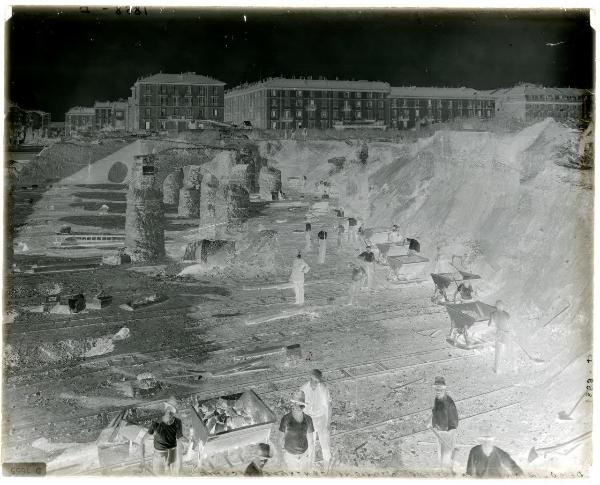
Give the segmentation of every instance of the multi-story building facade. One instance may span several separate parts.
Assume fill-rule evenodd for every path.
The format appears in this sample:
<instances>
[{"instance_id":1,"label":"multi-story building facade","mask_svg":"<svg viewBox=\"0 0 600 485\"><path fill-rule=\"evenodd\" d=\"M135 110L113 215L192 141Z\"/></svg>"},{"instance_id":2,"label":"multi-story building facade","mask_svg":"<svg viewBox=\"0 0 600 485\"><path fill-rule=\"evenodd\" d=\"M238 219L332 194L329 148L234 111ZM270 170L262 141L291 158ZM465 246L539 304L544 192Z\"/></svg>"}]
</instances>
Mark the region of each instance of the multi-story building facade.
<instances>
[{"instance_id":1,"label":"multi-story building facade","mask_svg":"<svg viewBox=\"0 0 600 485\"><path fill-rule=\"evenodd\" d=\"M93 131L95 127L95 109L92 107L71 107L65 115L65 133L70 134L71 132L86 131Z\"/></svg>"},{"instance_id":2,"label":"multi-story building facade","mask_svg":"<svg viewBox=\"0 0 600 485\"><path fill-rule=\"evenodd\" d=\"M490 94L467 88L404 87L391 87L389 96L390 104L390 125L394 128L409 129L426 124L445 122L463 118L471 118L490 119L494 117L495 100Z\"/></svg>"},{"instance_id":3,"label":"multi-story building facade","mask_svg":"<svg viewBox=\"0 0 600 485\"><path fill-rule=\"evenodd\" d=\"M529 84L521 84L511 88L494 90L489 93L496 98L496 116L511 119L515 119L528 122L551 117L558 121L588 119L592 111L592 97L591 92L583 89L546 87Z\"/></svg>"},{"instance_id":4,"label":"multi-story building facade","mask_svg":"<svg viewBox=\"0 0 600 485\"><path fill-rule=\"evenodd\" d=\"M129 111L127 101L120 100L118 101L111 101L101 102L97 101L94 105L95 115L95 130L126 130L128 125L128 117Z\"/></svg>"},{"instance_id":5,"label":"multi-story building facade","mask_svg":"<svg viewBox=\"0 0 600 485\"><path fill-rule=\"evenodd\" d=\"M146 130L167 130L167 122L173 120L184 120L190 124L200 120L223 121L224 115L224 83L215 79L193 73L171 74L160 73L137 80L131 88L131 96L128 100L129 110L129 126L131 131Z\"/></svg>"},{"instance_id":6,"label":"multi-story building facade","mask_svg":"<svg viewBox=\"0 0 600 485\"><path fill-rule=\"evenodd\" d=\"M225 121L240 125L248 121L256 128L265 129L332 128L340 125L375 124L385 126L388 121L387 95L390 89L389 84L382 82L358 81L348 81L302 78L295 79L271 78L249 85L244 85L233 88L225 93Z\"/></svg>"}]
</instances>

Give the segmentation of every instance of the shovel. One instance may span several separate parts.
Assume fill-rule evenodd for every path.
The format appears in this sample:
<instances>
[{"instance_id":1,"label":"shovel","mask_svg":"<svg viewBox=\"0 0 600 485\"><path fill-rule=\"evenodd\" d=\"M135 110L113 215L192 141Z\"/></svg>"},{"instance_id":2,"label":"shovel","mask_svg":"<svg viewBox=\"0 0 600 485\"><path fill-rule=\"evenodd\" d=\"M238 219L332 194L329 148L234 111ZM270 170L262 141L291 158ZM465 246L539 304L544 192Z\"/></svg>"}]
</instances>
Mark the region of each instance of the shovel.
<instances>
[{"instance_id":1,"label":"shovel","mask_svg":"<svg viewBox=\"0 0 600 485\"><path fill-rule=\"evenodd\" d=\"M516 340L514 340L514 341L518 347L522 350L529 359L536 363L541 364L546 362L542 359L534 357L531 356L520 343Z\"/></svg>"},{"instance_id":2,"label":"shovel","mask_svg":"<svg viewBox=\"0 0 600 485\"><path fill-rule=\"evenodd\" d=\"M528 463L532 462L539 457L539 455L543 453L545 457L547 453L557 450L573 443L580 442L585 440L592 436L592 432L590 431L581 435L566 442L556 445L549 447L536 449L535 447L531 448L528 457Z\"/></svg>"},{"instance_id":3,"label":"shovel","mask_svg":"<svg viewBox=\"0 0 600 485\"><path fill-rule=\"evenodd\" d=\"M565 413L565 411L560 411L558 415L558 419L561 420L572 420L571 416L572 414L583 399L586 396L587 392L586 390L577 401L569 413Z\"/></svg>"}]
</instances>

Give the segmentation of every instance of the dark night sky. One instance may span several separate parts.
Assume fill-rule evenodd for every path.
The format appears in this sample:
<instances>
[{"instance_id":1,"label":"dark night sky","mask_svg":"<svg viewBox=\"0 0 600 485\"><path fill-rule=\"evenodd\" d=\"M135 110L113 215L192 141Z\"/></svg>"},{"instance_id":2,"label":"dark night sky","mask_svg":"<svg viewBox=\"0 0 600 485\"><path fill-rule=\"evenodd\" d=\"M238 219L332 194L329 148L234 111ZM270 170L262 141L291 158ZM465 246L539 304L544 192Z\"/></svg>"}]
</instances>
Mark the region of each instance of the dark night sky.
<instances>
[{"instance_id":1,"label":"dark night sky","mask_svg":"<svg viewBox=\"0 0 600 485\"><path fill-rule=\"evenodd\" d=\"M53 120L63 120L65 111L73 105L92 105L95 100L111 100L128 97L130 87L139 76L155 73L193 71L215 77L231 86L269 76L288 75L388 81L391 85L464 86L480 89L507 87L521 81L554 86L593 87L593 36L588 13L583 11L527 12L461 12L431 13L411 11L347 11L199 10L147 8L148 16L116 15L114 9L91 8L90 14L79 13L79 9L15 8L7 27L8 98L28 109L41 109L51 112Z\"/></svg>"}]
</instances>

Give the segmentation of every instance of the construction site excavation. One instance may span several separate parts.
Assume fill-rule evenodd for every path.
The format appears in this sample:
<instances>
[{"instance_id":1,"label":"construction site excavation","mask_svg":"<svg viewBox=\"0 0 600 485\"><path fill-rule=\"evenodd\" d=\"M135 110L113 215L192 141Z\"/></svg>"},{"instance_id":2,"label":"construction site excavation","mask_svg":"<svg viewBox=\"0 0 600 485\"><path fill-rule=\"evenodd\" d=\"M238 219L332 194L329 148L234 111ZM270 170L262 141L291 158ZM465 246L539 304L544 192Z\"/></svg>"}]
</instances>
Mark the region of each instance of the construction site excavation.
<instances>
[{"instance_id":1,"label":"construction site excavation","mask_svg":"<svg viewBox=\"0 0 600 485\"><path fill-rule=\"evenodd\" d=\"M262 445L271 444L265 474L287 473L279 438L282 419L298 401L310 404L311 389L326 389L326 424L314 420L314 462L309 473L320 475L442 476L449 471L437 455L444 431L432 427L432 402L441 388L452 398L460 425L454 440L452 463L467 463L469 448L480 440L481 427L492 422L496 440L526 475L544 476L556 469L576 474L589 465L591 413L585 385L590 374L590 321L592 172L566 166L565 148L579 143L579 132L549 119L515 132L441 130L413 141L376 140L369 138L337 140L247 139L211 144L158 137L110 142L114 151L46 186L38 180L39 198L25 215L14 204L12 270L7 291L9 310L4 319L4 462L45 462L47 474L152 474L152 423L160 423L167 409L181 421L182 437L177 446L180 474L242 474ZM10 190L15 201L32 181L17 172ZM512 340L504 348L499 340L508 314ZM58 142L44 154L52 162L65 148ZM76 149L93 151L81 141Z\"/></svg>"},{"instance_id":2,"label":"construction site excavation","mask_svg":"<svg viewBox=\"0 0 600 485\"><path fill-rule=\"evenodd\" d=\"M5 228L2 327L2 468L4 476L177 478L268 477L441 479L480 478L592 478L593 371L594 77L592 12L581 9L458 11L387 8L294 10L91 6L87 7L13 7L7 24L7 85L4 164Z\"/></svg>"}]
</instances>

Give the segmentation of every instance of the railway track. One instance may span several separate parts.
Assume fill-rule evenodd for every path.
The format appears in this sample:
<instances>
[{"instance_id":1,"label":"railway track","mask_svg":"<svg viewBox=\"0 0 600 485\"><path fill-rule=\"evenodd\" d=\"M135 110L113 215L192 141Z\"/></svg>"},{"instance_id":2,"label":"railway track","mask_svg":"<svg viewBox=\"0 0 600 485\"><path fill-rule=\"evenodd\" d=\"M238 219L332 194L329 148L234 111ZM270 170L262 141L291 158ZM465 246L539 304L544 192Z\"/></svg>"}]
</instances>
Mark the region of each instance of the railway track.
<instances>
[{"instance_id":1,"label":"railway track","mask_svg":"<svg viewBox=\"0 0 600 485\"><path fill-rule=\"evenodd\" d=\"M328 377L326 382L356 381L361 379L379 377L387 374L401 372L409 369L477 357L475 352L460 356L419 362L395 367L388 367L384 364L405 358L416 357L448 349L445 347L439 347L434 349L429 349L413 352L389 355L378 359L347 363L342 366L323 370L325 375L337 374L337 377ZM252 385L254 381L250 381L246 384L234 383L203 392L194 392L178 396L179 400L188 399L195 395L202 400L208 399L231 393L238 392L240 388L251 387L255 389L265 387L257 391L261 396L296 389L298 385L297 380L306 378L306 372L302 371L294 374L277 377ZM100 425L91 428L97 430L103 429L107 420L111 419L118 414L119 410L109 412L105 411L70 417L65 419L53 421L53 425L60 424L75 423L92 419L98 419L102 417ZM22 432L30 428L40 426L29 418L36 415L26 416L27 424L20 426L13 426L12 431L16 434L23 434ZM164 402L164 398L147 401L141 401L130 406L149 407L159 405ZM368 366L376 367L377 370L355 374L351 371ZM23 437L19 439L11 439L11 447L27 442L31 438ZM276 385L287 381L289 384Z\"/></svg>"}]
</instances>

